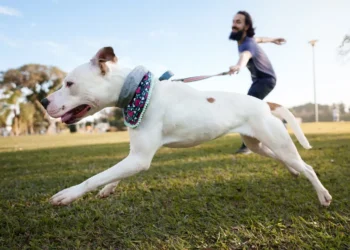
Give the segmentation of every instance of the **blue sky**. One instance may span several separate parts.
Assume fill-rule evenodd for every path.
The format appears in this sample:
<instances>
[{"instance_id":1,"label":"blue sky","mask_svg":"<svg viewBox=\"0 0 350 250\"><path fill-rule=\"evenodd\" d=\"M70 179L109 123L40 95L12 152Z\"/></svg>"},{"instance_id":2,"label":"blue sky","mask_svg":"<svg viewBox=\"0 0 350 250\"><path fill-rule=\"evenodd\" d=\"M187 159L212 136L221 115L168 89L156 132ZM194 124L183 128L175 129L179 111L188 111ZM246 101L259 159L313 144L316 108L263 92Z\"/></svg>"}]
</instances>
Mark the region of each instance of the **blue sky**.
<instances>
[{"instance_id":1,"label":"blue sky","mask_svg":"<svg viewBox=\"0 0 350 250\"><path fill-rule=\"evenodd\" d=\"M318 103L329 104L342 101L350 106L350 63L342 63L337 56L337 49L344 35L350 32L350 0L309 0L225 1L184 0L168 1L122 1L118 0L90 1L58 0L34 1L20 0L0 1L0 71L30 63L37 63L57 66L68 72L76 66L87 61L103 46L112 46L121 63L131 67L142 64L158 75L169 69L175 73L175 78L217 73L228 70L229 66L235 65L238 59L237 44L228 39L234 14L240 10L245 10L252 14L257 36L276 37L284 37L287 41L286 45L261 44L271 61L277 74L278 79L276 88L265 100L277 102L289 107L313 101L312 48L307 42L312 39L319 39L315 49L316 57L316 75ZM190 84L195 88L202 90L221 90L246 94L251 83L248 69L243 69L239 75L218 77Z\"/></svg>"}]
</instances>

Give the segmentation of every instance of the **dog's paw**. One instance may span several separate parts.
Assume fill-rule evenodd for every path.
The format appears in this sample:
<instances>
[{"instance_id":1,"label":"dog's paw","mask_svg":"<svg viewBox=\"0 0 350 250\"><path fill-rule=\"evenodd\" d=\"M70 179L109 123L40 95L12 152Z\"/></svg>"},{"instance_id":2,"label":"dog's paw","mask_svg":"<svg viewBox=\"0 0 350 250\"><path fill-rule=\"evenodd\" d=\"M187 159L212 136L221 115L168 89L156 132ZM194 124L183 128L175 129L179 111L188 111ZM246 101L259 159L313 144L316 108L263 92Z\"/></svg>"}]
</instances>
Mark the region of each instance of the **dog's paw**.
<instances>
[{"instance_id":1,"label":"dog's paw","mask_svg":"<svg viewBox=\"0 0 350 250\"><path fill-rule=\"evenodd\" d=\"M63 190L51 197L50 202L53 205L67 205L71 203L75 200L82 196L84 193L84 192L80 185L77 185Z\"/></svg>"},{"instance_id":2,"label":"dog's paw","mask_svg":"<svg viewBox=\"0 0 350 250\"><path fill-rule=\"evenodd\" d=\"M100 198L105 198L109 196L115 192L115 189L117 185L117 183L111 183L113 184L109 184L104 187L104 188L99 191L98 196Z\"/></svg>"},{"instance_id":3,"label":"dog's paw","mask_svg":"<svg viewBox=\"0 0 350 250\"><path fill-rule=\"evenodd\" d=\"M330 205L332 200L332 197L327 190L323 190L325 191L319 192L318 197L322 206L326 206L326 207Z\"/></svg>"}]
</instances>

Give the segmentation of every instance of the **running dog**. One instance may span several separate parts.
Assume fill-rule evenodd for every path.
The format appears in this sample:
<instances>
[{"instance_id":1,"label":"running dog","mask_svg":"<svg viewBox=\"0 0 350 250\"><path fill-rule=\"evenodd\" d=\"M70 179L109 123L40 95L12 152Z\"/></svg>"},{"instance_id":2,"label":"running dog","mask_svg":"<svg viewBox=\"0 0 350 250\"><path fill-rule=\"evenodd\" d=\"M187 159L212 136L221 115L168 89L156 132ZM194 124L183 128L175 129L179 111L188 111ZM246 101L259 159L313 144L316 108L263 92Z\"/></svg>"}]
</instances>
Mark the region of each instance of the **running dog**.
<instances>
[{"instance_id":1,"label":"running dog","mask_svg":"<svg viewBox=\"0 0 350 250\"><path fill-rule=\"evenodd\" d=\"M77 67L67 75L61 88L41 101L50 116L54 118L60 118L65 124L72 124L107 107L117 106L122 108L130 139L130 151L127 157L112 167L90 178L79 184L63 190L51 197L50 202L54 205L68 205L86 193L105 185L99 192L99 197L106 197L113 193L121 179L134 175L141 171L149 169L152 159L159 148L163 146L176 148L187 147L192 147L232 132L239 133L249 149L258 154L276 159L285 165L288 170L294 175L304 174L314 187L321 205L326 206L330 205L332 197L319 180L312 167L303 161L281 120L287 121L302 146L307 149L312 148L293 115L286 107L273 103L267 103L259 99L244 94L210 91L199 91L183 83L168 80L160 81L154 78L153 74L141 67L136 70L122 67L118 62L112 47L104 47L98 51L90 61Z\"/></svg>"}]
</instances>

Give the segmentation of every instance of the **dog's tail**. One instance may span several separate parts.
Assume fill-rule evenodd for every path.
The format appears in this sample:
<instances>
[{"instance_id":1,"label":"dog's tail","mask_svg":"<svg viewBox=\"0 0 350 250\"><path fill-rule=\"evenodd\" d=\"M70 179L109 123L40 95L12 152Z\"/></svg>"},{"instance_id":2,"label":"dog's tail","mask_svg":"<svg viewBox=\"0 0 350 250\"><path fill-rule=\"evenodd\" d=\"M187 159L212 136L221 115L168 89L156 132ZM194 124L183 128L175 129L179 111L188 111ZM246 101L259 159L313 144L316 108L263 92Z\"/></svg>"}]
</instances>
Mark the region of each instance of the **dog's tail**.
<instances>
[{"instance_id":1,"label":"dog's tail","mask_svg":"<svg viewBox=\"0 0 350 250\"><path fill-rule=\"evenodd\" d=\"M286 121L287 121L299 142L305 149L309 149L312 148L304 134L295 117L288 109L278 104L267 102L270 107L271 113L275 116Z\"/></svg>"}]
</instances>

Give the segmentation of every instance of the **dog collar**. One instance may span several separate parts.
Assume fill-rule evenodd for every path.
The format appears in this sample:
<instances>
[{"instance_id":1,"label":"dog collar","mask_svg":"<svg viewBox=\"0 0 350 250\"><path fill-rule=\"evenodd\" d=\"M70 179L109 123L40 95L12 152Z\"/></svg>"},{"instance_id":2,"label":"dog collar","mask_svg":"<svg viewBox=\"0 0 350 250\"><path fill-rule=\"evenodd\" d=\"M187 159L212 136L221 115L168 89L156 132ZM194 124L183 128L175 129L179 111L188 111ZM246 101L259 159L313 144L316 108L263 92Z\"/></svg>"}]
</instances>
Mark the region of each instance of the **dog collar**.
<instances>
[{"instance_id":1,"label":"dog collar","mask_svg":"<svg viewBox=\"0 0 350 250\"><path fill-rule=\"evenodd\" d=\"M123 100L118 99L117 103L117 107L121 107L124 119L124 124L128 127L132 128L136 128L141 122L143 115L146 110L151 97L152 90L155 82L154 75L143 67L139 66L132 71L127 77L122 88L121 93L119 97Z\"/></svg>"},{"instance_id":2,"label":"dog collar","mask_svg":"<svg viewBox=\"0 0 350 250\"><path fill-rule=\"evenodd\" d=\"M148 72L147 69L142 66L138 66L130 72L127 76L122 87L120 94L117 101L116 106L120 108L125 108L129 103L132 99L138 86L145 75Z\"/></svg>"}]
</instances>

